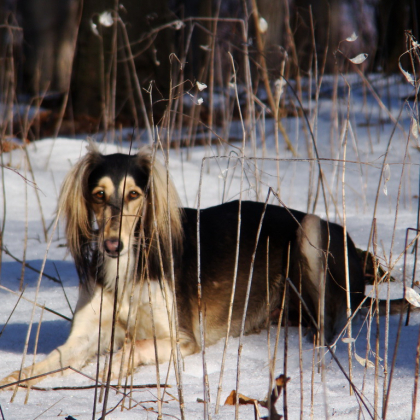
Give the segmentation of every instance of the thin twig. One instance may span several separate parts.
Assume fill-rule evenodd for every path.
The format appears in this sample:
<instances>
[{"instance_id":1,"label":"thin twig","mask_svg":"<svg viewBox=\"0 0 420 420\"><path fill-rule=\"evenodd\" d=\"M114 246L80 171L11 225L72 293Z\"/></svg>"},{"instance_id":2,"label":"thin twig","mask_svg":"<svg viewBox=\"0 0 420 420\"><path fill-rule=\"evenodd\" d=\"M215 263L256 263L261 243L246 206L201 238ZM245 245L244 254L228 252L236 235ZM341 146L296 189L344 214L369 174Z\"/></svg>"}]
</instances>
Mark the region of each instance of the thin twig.
<instances>
[{"instance_id":1,"label":"thin twig","mask_svg":"<svg viewBox=\"0 0 420 420\"><path fill-rule=\"evenodd\" d=\"M304 371L303 362L303 345L302 340L303 342L302 331L302 304L299 299L299 306L298 311L299 309L298 320L298 334L299 344L298 342L299 350L299 365L300 387L300 420L303 420L304 410L304 376L303 369ZM302 279L301 272L299 269L299 293L302 294Z\"/></svg>"},{"instance_id":2,"label":"thin twig","mask_svg":"<svg viewBox=\"0 0 420 420\"><path fill-rule=\"evenodd\" d=\"M40 318L37 329L36 333L35 342L33 353L33 360L29 376L33 376L33 369L35 364L38 346L39 337L44 311L44 309L41 310ZM30 383L27 387L27 391L24 404L27 404L31 388L31 387Z\"/></svg>"},{"instance_id":3,"label":"thin twig","mask_svg":"<svg viewBox=\"0 0 420 420\"><path fill-rule=\"evenodd\" d=\"M326 346L329 352L341 371L352 388L359 402L359 404L363 404L369 415L372 419L374 418L362 394L360 394L356 386L351 380L346 372L332 348L329 344L325 342L325 346ZM314 327L319 334L321 332L320 328L315 320L312 315L304 300L298 291L289 277L287 277L286 280L290 285L293 290L301 302L310 320Z\"/></svg>"},{"instance_id":4,"label":"thin twig","mask_svg":"<svg viewBox=\"0 0 420 420\"><path fill-rule=\"evenodd\" d=\"M24 300L30 303L34 304L38 307L56 315L66 320L71 322L73 320L72 319L66 316L61 314L58 312L38 303L23 296L23 291L20 293L14 291L4 286L0 285L0 288L18 296Z\"/></svg>"},{"instance_id":5,"label":"thin twig","mask_svg":"<svg viewBox=\"0 0 420 420\"><path fill-rule=\"evenodd\" d=\"M19 303L21 298L23 297L23 294L25 290L25 288L24 288L19 295L19 297L15 304L15 305L12 310L7 319L0 332L0 338L3 333L11 318ZM0 285L1 289L2 288L4 287Z\"/></svg>"},{"instance_id":6,"label":"thin twig","mask_svg":"<svg viewBox=\"0 0 420 420\"><path fill-rule=\"evenodd\" d=\"M6 253L6 255L10 256L12 258L17 262L24 265L28 268L37 273L40 274L42 273L42 275L50 280L59 284L62 284L61 280L49 275L42 271L35 268L29 264L23 261L11 254L7 247L1 247L0 250Z\"/></svg>"},{"instance_id":7,"label":"thin twig","mask_svg":"<svg viewBox=\"0 0 420 420\"><path fill-rule=\"evenodd\" d=\"M43 229L45 242L48 242L48 231L47 229L44 215L41 200L39 195L39 191L38 189L34 189L34 190L40 213L41 221ZM28 166L29 172L30 172L33 183L36 184L34 171L33 170L31 162L29 155L28 148L24 146L23 150L24 150Z\"/></svg>"},{"instance_id":8,"label":"thin twig","mask_svg":"<svg viewBox=\"0 0 420 420\"><path fill-rule=\"evenodd\" d=\"M344 269L346 293L346 305L347 303L346 314L347 318L350 318L352 314L350 294L351 293L350 286L349 261L348 254L347 231L346 216L345 173L346 168L345 163L343 163L342 174L342 191L343 221L343 238L344 260ZM347 146L348 130L350 114L350 95L351 91L348 84L347 117L345 123L345 133L343 147L343 159L345 162L347 151ZM352 341L351 343L352 335L352 324L349 322L347 330L347 338L349 339L348 348L349 377L352 381ZM352 395L352 389L350 386L350 395Z\"/></svg>"},{"instance_id":9,"label":"thin twig","mask_svg":"<svg viewBox=\"0 0 420 420\"><path fill-rule=\"evenodd\" d=\"M252 282L254 267L255 259L259 240L265 215L266 210L268 205L269 198L272 190L269 189L260 218L258 229L256 235L254 249L251 258L248 280L247 281L247 286L245 295L244 308L241 323L238 348L237 366L236 387L236 407L240 406L239 405L239 390L240 368L241 356L243 345L243 338L245 331L245 324L249 300ZM237 408L235 411L235 418L237 419L239 415L239 411Z\"/></svg>"},{"instance_id":10,"label":"thin twig","mask_svg":"<svg viewBox=\"0 0 420 420\"><path fill-rule=\"evenodd\" d=\"M417 342L416 355L415 367L414 376L414 385L412 401L412 416L411 420L415 420L416 416L416 407L417 403L418 387L419 377L420 355L420 327L419 329L418 338Z\"/></svg>"},{"instance_id":11,"label":"thin twig","mask_svg":"<svg viewBox=\"0 0 420 420\"><path fill-rule=\"evenodd\" d=\"M376 314L375 318L376 322L375 347L375 368L374 391L374 407L375 417L378 418L379 408L378 406L379 402L379 361L380 339L380 324L379 301L379 291L378 289L379 283L377 265L377 231L376 218L373 221L373 226L374 228L372 236L372 246L374 258L373 257L374 265L374 277L376 310ZM366 366L367 369L367 363Z\"/></svg>"},{"instance_id":12,"label":"thin twig","mask_svg":"<svg viewBox=\"0 0 420 420\"><path fill-rule=\"evenodd\" d=\"M25 222L24 235L23 254L22 256L23 262L26 262L26 256L28 240L28 188L27 183L24 183L25 195ZM25 264L23 263L21 267L21 275L19 287L19 291L23 289L23 285L25 272ZM25 178L27 175L26 173L27 169L27 165L25 161Z\"/></svg>"},{"instance_id":13,"label":"thin twig","mask_svg":"<svg viewBox=\"0 0 420 420\"><path fill-rule=\"evenodd\" d=\"M19 380L22 375L22 370L25 362L30 334L32 327L32 323L35 312L35 308L38 307L36 303L38 298L42 279L43 275L42 274L47 260L48 252L52 242L55 230L57 226L60 214L60 209L59 209L56 217L53 229L50 240L48 242L41 268L36 287L34 303L32 308L30 324L29 324L25 343L24 352L23 352L21 365L19 373ZM17 387L16 387L13 394L11 401L13 401L17 391Z\"/></svg>"},{"instance_id":14,"label":"thin twig","mask_svg":"<svg viewBox=\"0 0 420 420\"><path fill-rule=\"evenodd\" d=\"M137 74L135 66L134 59L125 24L122 21L120 17L118 17L118 23L120 24L124 41L128 56L128 59L134 79L134 84L135 88L143 115L144 122L148 133L149 139L150 144L153 144L153 128L150 123L149 117L148 117L144 99L142 93L141 87L139 82L138 77L134 77Z\"/></svg>"},{"instance_id":15,"label":"thin twig","mask_svg":"<svg viewBox=\"0 0 420 420\"><path fill-rule=\"evenodd\" d=\"M120 254L117 258L116 271L116 276L114 290L114 295L112 319L112 323L110 343L109 356L109 364L107 374L106 384L104 396L104 400L102 410L102 418L105 419L106 417L106 410L108 399L109 394L112 371L113 363L113 356L115 341L115 334L116 326L118 319L118 299L120 295L119 289L120 277L119 271L120 265ZM121 241L123 214L125 195L126 184L128 171L128 165L125 171L122 194L120 207L121 211L119 215L118 242ZM131 151L132 144L130 143L129 155ZM121 299L125 299L122 293L121 294Z\"/></svg>"},{"instance_id":16,"label":"thin twig","mask_svg":"<svg viewBox=\"0 0 420 420\"><path fill-rule=\"evenodd\" d=\"M287 282L285 285L285 310L284 345L283 369L284 374L287 378L287 371L288 349L288 332L289 328L288 324L289 320L289 297L290 299L289 291L289 285ZM284 420L288 420L288 416L287 393L287 380L284 385L283 394L283 408ZM290 251L290 245L289 247L289 253ZM288 278L288 273L286 275Z\"/></svg>"},{"instance_id":17,"label":"thin twig","mask_svg":"<svg viewBox=\"0 0 420 420\"><path fill-rule=\"evenodd\" d=\"M268 102L275 120L285 140L288 149L292 152L293 156L298 156L280 120L279 114L279 110L273 95L270 85L266 61L264 51L264 45L262 40L260 28L259 23L259 16L257 4L257 0L252 0L253 15L255 27L255 33L257 44L257 48L259 56L261 66L264 85L267 93Z\"/></svg>"},{"instance_id":18,"label":"thin twig","mask_svg":"<svg viewBox=\"0 0 420 420\"><path fill-rule=\"evenodd\" d=\"M396 199L396 205L393 230L390 248L389 259L390 263L392 260L392 255L396 232L401 192L401 186L403 179L408 151L408 147L410 142L410 133L407 139L406 145L399 183L398 192ZM402 327L403 307L401 307L400 316L398 327L397 336L395 343L395 347L389 380L383 405L383 419L386 420L387 409L389 401L389 396L391 389L392 377L394 370L400 334L400 328ZM388 292L386 310L385 348L384 364L387 368L389 332L389 311L390 307L389 303L390 297L390 273L387 277L388 287ZM384 375L384 392L387 382L387 375L385 370ZM404 292L405 297L405 275L403 278Z\"/></svg>"},{"instance_id":19,"label":"thin twig","mask_svg":"<svg viewBox=\"0 0 420 420\"><path fill-rule=\"evenodd\" d=\"M63 283L60 277L60 275L56 265L54 261L53 264L53 265L60 283L65 299L68 305L70 311L73 316L74 314L74 312L72 308L69 300Z\"/></svg>"},{"instance_id":20,"label":"thin twig","mask_svg":"<svg viewBox=\"0 0 420 420\"><path fill-rule=\"evenodd\" d=\"M232 55L230 55L233 71L235 94L239 111L243 137L242 142L242 155L240 160L241 164L240 183L239 197L237 221L237 231L235 253L235 257L234 272L232 282L232 286L229 305L226 334L220 371L218 389L216 400L216 415L219 410L222 388L222 384L225 364L228 344L231 327L232 316L233 312L233 305L236 288L237 277L238 275L239 255L241 220L241 213L242 197L244 173L244 158L246 135L245 127L240 106L236 80L236 72ZM201 183L200 185L200 192L201 190ZM228 163L230 160L229 156Z\"/></svg>"},{"instance_id":21,"label":"thin twig","mask_svg":"<svg viewBox=\"0 0 420 420\"><path fill-rule=\"evenodd\" d=\"M42 416L48 411L64 399L64 397L60 399L43 411L37 416L32 420L36 420Z\"/></svg>"},{"instance_id":22,"label":"thin twig","mask_svg":"<svg viewBox=\"0 0 420 420\"><path fill-rule=\"evenodd\" d=\"M72 391L79 390L84 391L82 390L96 389L102 385L96 384L95 385L75 386L67 386L47 387L31 386L31 390L40 391L68 391L66 390ZM152 384L126 385L122 385L118 384L110 384L110 387L117 389L121 388L126 389L144 389L161 387L172 388L172 386L168 384ZM19 387L25 388L29 387L26 385L19 385Z\"/></svg>"}]
</instances>

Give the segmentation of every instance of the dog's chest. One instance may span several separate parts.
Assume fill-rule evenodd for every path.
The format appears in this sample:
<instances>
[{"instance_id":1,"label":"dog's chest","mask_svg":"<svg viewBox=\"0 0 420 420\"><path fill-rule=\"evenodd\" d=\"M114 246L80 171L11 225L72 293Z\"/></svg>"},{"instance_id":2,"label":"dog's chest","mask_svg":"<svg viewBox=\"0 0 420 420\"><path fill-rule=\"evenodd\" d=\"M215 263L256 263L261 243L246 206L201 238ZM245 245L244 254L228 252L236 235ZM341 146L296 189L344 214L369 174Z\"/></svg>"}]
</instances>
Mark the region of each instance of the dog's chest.
<instances>
[{"instance_id":1,"label":"dog's chest","mask_svg":"<svg viewBox=\"0 0 420 420\"><path fill-rule=\"evenodd\" d=\"M106 259L104 266L104 284L107 289L114 290L118 273L119 301L119 321L121 325L129 328L131 337L137 340L148 339L152 339L154 335L153 329L155 329L156 338L161 339L170 337L170 325L173 315L173 297L169 287L165 287L163 281L161 286L158 281L152 279L149 283L146 279L142 282L138 280L134 279L134 256L128 254L120 257L118 264L116 259Z\"/></svg>"},{"instance_id":2,"label":"dog's chest","mask_svg":"<svg viewBox=\"0 0 420 420\"><path fill-rule=\"evenodd\" d=\"M132 253L127 253L120 256L119 259L113 258L105 257L102 268L104 288L110 291L114 291L118 280L118 291L120 295L128 289L132 283L134 267L135 257Z\"/></svg>"},{"instance_id":3,"label":"dog's chest","mask_svg":"<svg viewBox=\"0 0 420 420\"><path fill-rule=\"evenodd\" d=\"M140 291L140 284L138 288L137 322L136 329L136 340L146 339L150 339L154 337L153 326L155 330L156 338L161 339L170 338L170 325L173 320L173 298L168 286L164 291L158 281L150 281L150 283L144 282Z\"/></svg>"}]
</instances>

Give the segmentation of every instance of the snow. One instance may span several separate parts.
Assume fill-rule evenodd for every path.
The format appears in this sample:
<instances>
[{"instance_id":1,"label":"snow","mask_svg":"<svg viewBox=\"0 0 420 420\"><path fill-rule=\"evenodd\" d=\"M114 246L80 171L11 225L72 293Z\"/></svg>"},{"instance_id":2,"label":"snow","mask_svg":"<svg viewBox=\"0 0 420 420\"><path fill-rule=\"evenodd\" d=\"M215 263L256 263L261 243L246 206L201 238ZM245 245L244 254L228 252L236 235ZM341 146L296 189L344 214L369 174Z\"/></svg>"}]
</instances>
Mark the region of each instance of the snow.
<instances>
[{"instance_id":1,"label":"snow","mask_svg":"<svg viewBox=\"0 0 420 420\"><path fill-rule=\"evenodd\" d=\"M385 195L381 167L394 125L370 94L365 95L357 80L350 80L353 85L345 171L345 203L347 229L358 247L366 249L372 222L378 183L381 182L376 213L376 245L384 267L392 266L396 282L391 284L391 298L402 297L403 256L406 228L416 228L418 197L418 149L412 141L407 142L412 114L408 106L403 110L388 152L389 171ZM13 168L3 170L5 198L0 193L0 209L5 204L3 246L18 259L24 259L25 233L27 228L26 262L40 270L48 247L43 230L42 217L52 240L46 258L45 273L63 280L64 286L42 277L37 302L71 319L78 295L78 280L72 259L65 250L62 221L53 229L59 187L67 171L86 152L86 141L64 139L44 139L27 147L34 178L26 164L24 151L18 150L2 155L3 163ZM169 153L170 173L184 205L205 207L238 198L265 201L269 185L279 193L281 200L289 207L307 211L309 180L312 187L311 210L318 179L318 168L308 158L306 132L302 127L302 119L290 118L282 121L299 154L295 160L280 140L280 154L276 156L273 121L257 121L257 147L248 144L245 152L244 171L241 179L241 162L231 152L241 153L241 144L173 150ZM356 419L361 403L355 395L350 395L348 381L328 352L324 352L325 369L321 375L317 364L311 386L314 357L313 346L306 338L302 340L302 372L299 365L299 335L297 327L288 327L287 373L284 367L284 327L280 336L275 374L285 373L291 378L287 388L287 406L289 419L299 418L303 397L303 418L311 418L311 398L314 418ZM325 78L315 134L320 157L325 176L329 219L343 223L342 187L344 123L347 111L347 93L344 87L337 105L331 98L332 79ZM376 382L379 417L381 417L384 378L389 377L399 321L399 313L389 319L389 346L386 372L385 348L386 316L380 316L379 340L380 362L375 376L375 368L364 368L356 359L354 353L375 363L376 339L376 318L370 326L360 314L353 324L353 381L365 404L361 418L369 418L374 409ZM32 312L33 304L21 298L17 306L22 266L3 252L1 271L1 285L18 293L0 289L0 378L19 368ZM101 417L102 403L97 404L97 413L93 417L94 390L31 391L25 404L26 391L21 389L11 403L12 391L0 391L0 402L4 419L64 418L70 415L79 420ZM390 391L387 419L411 419L417 343L420 324L420 313L412 312L409 326L403 326ZM266 330L245 337L241 356L239 392L251 398L264 399L269 389L269 356ZM36 358L40 359L66 340L70 329L70 321L37 307L33 318L26 365L32 363L37 327L41 324ZM186 419L204 418L202 353L185 358L182 378ZM141 366L134 375L134 384L164 383L168 374L168 385L162 409L164 418L180 418L178 395L173 367L166 363L159 366L160 379L156 379L156 366ZM131 410L127 398L122 412L120 404L107 418L112 419L152 419L157 417L157 388L132 390ZM216 415L215 406L223 348L223 341L205 350L210 390L210 414L213 419L232 419L236 408L222 405ZM378 78L374 84L396 119L402 104L400 98L409 93L406 83L396 78L387 83ZM228 347L221 402L236 388L238 339L230 338ZM92 381L85 376L74 374L46 379L38 385L46 387L91 385ZM23 298L35 300L39 274L25 267ZM344 369L348 373L347 345L339 340L334 352ZM100 144L103 153L129 150L128 145ZM411 286L414 254L407 253L407 285ZM254 418L253 406L240 406L239 418ZM314 212L321 216L327 216L321 192ZM111 391L108 409L115 407L123 396ZM274 348L277 325L269 330L270 356ZM95 377L95 364L91 363L82 372ZM276 404L279 414L283 412L283 397ZM315 104L313 100L304 104L313 112ZM265 129L265 145L261 141L261 129ZM381 289L380 297L384 299L389 292ZM277 202L272 195L269 202ZM420 415L418 403L416 415Z\"/></svg>"}]
</instances>

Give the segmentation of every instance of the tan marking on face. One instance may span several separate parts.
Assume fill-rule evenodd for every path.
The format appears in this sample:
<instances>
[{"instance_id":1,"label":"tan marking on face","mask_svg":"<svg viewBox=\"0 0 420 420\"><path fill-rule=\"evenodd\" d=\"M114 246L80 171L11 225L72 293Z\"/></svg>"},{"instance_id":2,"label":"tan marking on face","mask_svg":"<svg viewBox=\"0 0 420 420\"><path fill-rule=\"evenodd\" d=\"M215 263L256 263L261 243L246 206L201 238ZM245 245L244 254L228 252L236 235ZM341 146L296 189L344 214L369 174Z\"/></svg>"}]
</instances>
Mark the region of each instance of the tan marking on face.
<instances>
[{"instance_id":1,"label":"tan marking on face","mask_svg":"<svg viewBox=\"0 0 420 420\"><path fill-rule=\"evenodd\" d=\"M124 202L127 206L128 214L130 214L130 210L138 209L138 205L135 195L138 194L138 199L142 198L143 194L141 188L136 185L135 180L131 176L127 176L124 186L124 179L120 182L119 189L119 193L121 198L124 192L125 195Z\"/></svg>"},{"instance_id":2,"label":"tan marking on face","mask_svg":"<svg viewBox=\"0 0 420 420\"><path fill-rule=\"evenodd\" d=\"M114 184L113 183L110 177L106 176L102 178L101 178L98 183L96 187L92 190L92 197L94 201L93 206L95 212L96 214L96 207L98 204L101 208L103 206L103 202L102 204L99 199L99 195L102 191L104 194L104 202L105 202L114 194L115 190Z\"/></svg>"},{"instance_id":3,"label":"tan marking on face","mask_svg":"<svg viewBox=\"0 0 420 420\"><path fill-rule=\"evenodd\" d=\"M111 217L111 213L110 209L106 204L115 191L115 187L110 177L106 176L99 180L97 186L93 189L91 193L92 197L92 208L95 214L96 219L99 227L104 229L104 220L106 225L110 221ZM101 193L103 193L103 197L101 199Z\"/></svg>"},{"instance_id":4,"label":"tan marking on face","mask_svg":"<svg viewBox=\"0 0 420 420\"><path fill-rule=\"evenodd\" d=\"M141 208L143 201L143 193L140 187L137 186L133 177L127 176L126 180L122 179L117 188L109 177L104 177L100 179L97 186L93 189L92 194L93 201L92 206L94 212L100 229L103 233L103 241L112 238L118 238L120 234L120 222L121 224L121 233L120 240L123 245L122 255L132 247L135 228L138 219L141 215ZM116 206L120 207L123 206L122 213L122 218L115 211ZM102 190L104 195L103 202L100 197ZM109 204L113 201L113 205Z\"/></svg>"}]
</instances>

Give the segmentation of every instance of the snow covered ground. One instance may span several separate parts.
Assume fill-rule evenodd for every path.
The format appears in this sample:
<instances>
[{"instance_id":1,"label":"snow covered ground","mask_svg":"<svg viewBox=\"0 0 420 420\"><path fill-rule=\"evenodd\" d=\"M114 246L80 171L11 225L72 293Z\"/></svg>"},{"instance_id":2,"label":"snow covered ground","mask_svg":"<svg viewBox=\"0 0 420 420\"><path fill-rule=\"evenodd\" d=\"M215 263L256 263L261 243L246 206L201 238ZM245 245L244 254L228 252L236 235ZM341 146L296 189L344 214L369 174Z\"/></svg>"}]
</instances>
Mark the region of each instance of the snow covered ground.
<instances>
[{"instance_id":1,"label":"snow covered ground","mask_svg":"<svg viewBox=\"0 0 420 420\"><path fill-rule=\"evenodd\" d=\"M381 182L376 218L378 252L386 266L391 262L396 280L391 293L394 298L402 296L403 253L406 228L416 226L418 198L419 151L414 138L407 144L411 127L411 111L405 106L391 142L385 173L381 180L381 167L394 124L370 94L364 95L360 84L354 84L350 109L351 128L348 132L345 178L346 227L358 247L367 249L378 183ZM242 188L240 162L228 156L231 151L240 152L240 143L225 147L198 147L192 150L170 150L170 172L184 205L195 207L201 190L200 207L205 207L238 198L242 189L242 199L265 200L269 185L280 192L281 200L289 207L307 211L309 180L315 196L318 169L315 164L312 173L306 145L307 132L302 128L302 119L291 118L282 121L299 154L296 160L281 144L277 162L272 122L257 121L257 148L247 147ZM16 258L23 260L27 228L26 262L33 267L40 269L47 249L41 218L41 209L47 228L53 223L59 187L66 173L85 151L86 141L65 139L45 139L27 147L36 186L31 183L32 177L25 163L25 154L18 150L3 155L3 163L15 169L3 169L5 199L0 193L1 209L5 200L3 245ZM73 262L65 250L62 221L53 234L44 272L63 281L64 287L44 277L37 296L38 274L27 267L24 273L24 295L14 310L19 296L0 288L0 378L19 368L33 309L32 300L70 318L77 299L78 281ZM362 404L355 395L350 395L348 381L328 353L325 357L325 381L316 368L312 384L313 345L304 339L302 344L303 372L299 366L299 336L297 327L290 327L288 341L287 375L291 378L287 388L287 406L289 419L297 419L303 406L303 418L324 418L356 419ZM343 123L347 110L347 93L343 90L339 103L334 105L326 79L324 94L319 104L316 135L319 154L326 180L329 218L340 223L343 219L342 181L343 173ZM69 415L78 420L100 417L101 404L96 405L98 413L93 416L94 390L32 390L25 405L26 391L21 389L11 403L12 391L0 392L0 403L5 420L64 418ZM420 314L413 313L409 326L401 328L400 343L390 390L387 419L411 419L417 342L419 334ZM240 393L252 398L263 399L268 392L269 374L267 331L245 337L240 368ZM359 317L354 324L353 335L356 339L353 349L353 380L366 406L360 418L369 418L374 411L375 368L365 368L355 360L354 353L365 359L368 345L375 351L376 326L374 322L369 337L363 317ZM38 308L34 312L26 364L32 363L36 331L41 321L37 353L37 361L66 340L70 327L70 321ZM186 419L203 418L203 381L202 354L196 354L184 359L183 388ZM157 380L155 366L140 367L134 377L134 384L164 383L168 371L168 387L163 405L164 418L180 418L178 395L173 369L163 363ZM112 419L156 419L156 388L133 390L131 407L126 399L124 412L119 405L107 418ZM223 406L214 414L223 343L205 349L210 389L210 414L213 419L232 419L235 407ZM386 84L376 83L375 87L396 119L404 102L400 99L409 92L403 81L396 78ZM236 384L238 341L230 339L223 383L222 404ZM1 268L1 285L18 293L22 265L4 253ZM385 360L384 347L386 320L382 315L380 322L380 364L377 377L379 418L381 416ZM46 387L91 385L92 381L78 374L46 379L39 386ZM393 314L389 322L388 374L391 364L399 317ZM282 331L277 356L276 375L284 372L284 336ZM348 372L347 345L340 341L335 354ZM239 418L254 419L253 406L240 406ZM314 213L327 217L321 193ZM105 154L128 149L113 145L100 145ZM115 407L123 396L112 392L108 408ZM270 328L270 349L274 348L276 325ZM83 372L94 377L95 367L92 362ZM411 275L414 256L409 254L407 272ZM283 410L283 397L276 404L280 414ZM305 106L312 112L316 104L306 102ZM265 130L265 148L261 141L261 129ZM375 355L368 350L368 358L375 363ZM419 403L415 414L420 417Z\"/></svg>"}]
</instances>

